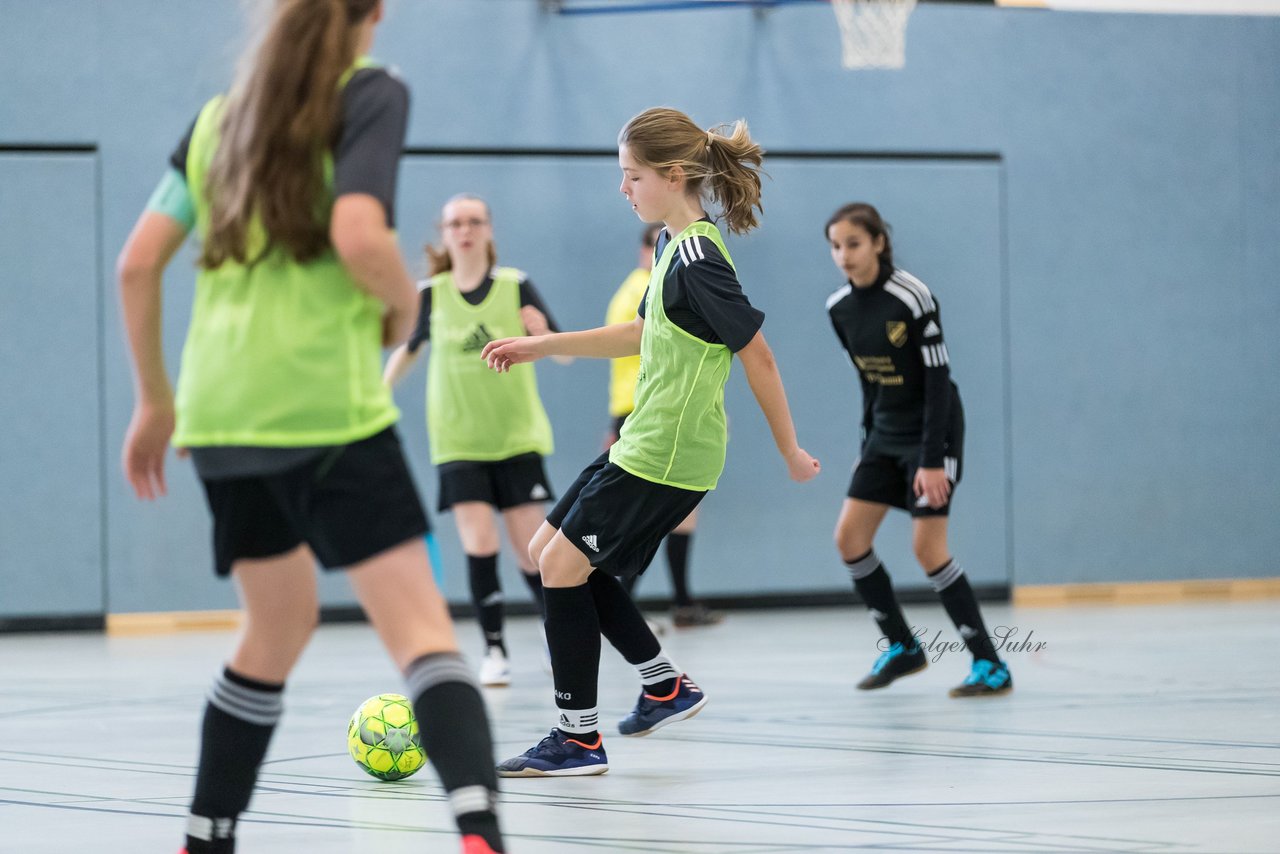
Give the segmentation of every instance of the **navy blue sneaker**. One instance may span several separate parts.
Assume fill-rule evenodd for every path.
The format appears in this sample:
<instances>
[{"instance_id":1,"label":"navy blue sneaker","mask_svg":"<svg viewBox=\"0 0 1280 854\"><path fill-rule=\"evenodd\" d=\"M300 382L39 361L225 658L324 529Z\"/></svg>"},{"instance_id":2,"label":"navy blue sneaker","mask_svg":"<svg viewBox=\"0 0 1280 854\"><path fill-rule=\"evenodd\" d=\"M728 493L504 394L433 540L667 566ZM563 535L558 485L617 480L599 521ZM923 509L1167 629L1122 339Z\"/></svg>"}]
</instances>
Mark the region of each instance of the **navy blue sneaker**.
<instances>
[{"instance_id":1,"label":"navy blue sneaker","mask_svg":"<svg viewBox=\"0 0 1280 854\"><path fill-rule=\"evenodd\" d=\"M642 691L635 707L618 725L619 732L625 736L644 736L666 725L693 717L706 705L707 698L702 691L685 673L678 677L673 691L665 696L655 696Z\"/></svg>"},{"instance_id":2,"label":"navy blue sneaker","mask_svg":"<svg viewBox=\"0 0 1280 854\"><path fill-rule=\"evenodd\" d=\"M585 743L554 727L547 737L521 755L504 761L497 766L498 777L585 776L602 774L608 771L607 757L602 744L602 739L598 734L593 745Z\"/></svg>"},{"instance_id":3,"label":"navy blue sneaker","mask_svg":"<svg viewBox=\"0 0 1280 854\"><path fill-rule=\"evenodd\" d=\"M923 670L927 665L927 657L918 644L913 644L911 649L907 649L900 643L894 643L890 648L880 655L868 675L859 682L856 687L862 690L871 690L886 687L897 679Z\"/></svg>"},{"instance_id":4,"label":"navy blue sneaker","mask_svg":"<svg viewBox=\"0 0 1280 854\"><path fill-rule=\"evenodd\" d=\"M975 660L969 674L960 685L950 690L949 695L954 698L998 695L1010 692L1013 688L1012 677L1005 662L992 662L988 660Z\"/></svg>"}]
</instances>

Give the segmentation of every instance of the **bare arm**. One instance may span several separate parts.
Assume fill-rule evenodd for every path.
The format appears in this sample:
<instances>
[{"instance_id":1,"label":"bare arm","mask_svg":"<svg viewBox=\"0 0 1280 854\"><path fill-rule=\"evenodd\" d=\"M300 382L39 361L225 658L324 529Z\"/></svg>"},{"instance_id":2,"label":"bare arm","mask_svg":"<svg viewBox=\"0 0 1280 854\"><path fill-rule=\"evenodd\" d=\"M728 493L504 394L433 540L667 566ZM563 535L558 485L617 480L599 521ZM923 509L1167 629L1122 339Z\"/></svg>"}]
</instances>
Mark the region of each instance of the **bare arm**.
<instances>
[{"instance_id":1,"label":"bare arm","mask_svg":"<svg viewBox=\"0 0 1280 854\"><path fill-rule=\"evenodd\" d=\"M139 497L149 499L166 494L164 459L175 424L173 392L164 362L162 335L162 274L187 237L186 227L168 215L148 210L138 220L118 258L117 273L122 315L133 369L135 405L122 452L122 465L126 477Z\"/></svg>"},{"instance_id":2,"label":"bare arm","mask_svg":"<svg viewBox=\"0 0 1280 854\"><path fill-rule=\"evenodd\" d=\"M636 355L640 352L640 341L644 322L643 318L638 317L631 322L600 327L591 330L556 333L526 337L495 340L486 345L481 355L496 372L508 371L512 365L529 362L548 356L611 358Z\"/></svg>"},{"instance_id":3,"label":"bare arm","mask_svg":"<svg viewBox=\"0 0 1280 854\"><path fill-rule=\"evenodd\" d=\"M390 346L404 342L411 334L417 311L417 293L401 258L394 232L389 228L382 203L370 194L353 193L340 196L334 204L330 226L330 237L338 256L359 287L386 304L388 312L384 326L384 345Z\"/></svg>"},{"instance_id":4,"label":"bare arm","mask_svg":"<svg viewBox=\"0 0 1280 854\"><path fill-rule=\"evenodd\" d=\"M406 344L401 344L391 353L384 371L384 382L390 387L394 388L412 368L416 362L422 348L411 352Z\"/></svg>"},{"instance_id":5,"label":"bare arm","mask_svg":"<svg viewBox=\"0 0 1280 854\"><path fill-rule=\"evenodd\" d=\"M533 305L524 305L520 310L522 321L529 335L541 335L550 333L550 327L546 315ZM566 365L573 363L573 356L552 356L553 361L559 364Z\"/></svg>"},{"instance_id":6,"label":"bare arm","mask_svg":"<svg viewBox=\"0 0 1280 854\"><path fill-rule=\"evenodd\" d=\"M799 446L781 378L775 360L762 332L757 332L750 342L736 354L742 362L750 387L768 423L778 450L786 462L790 476L798 482L804 482L816 476L820 470L820 464Z\"/></svg>"}]
</instances>

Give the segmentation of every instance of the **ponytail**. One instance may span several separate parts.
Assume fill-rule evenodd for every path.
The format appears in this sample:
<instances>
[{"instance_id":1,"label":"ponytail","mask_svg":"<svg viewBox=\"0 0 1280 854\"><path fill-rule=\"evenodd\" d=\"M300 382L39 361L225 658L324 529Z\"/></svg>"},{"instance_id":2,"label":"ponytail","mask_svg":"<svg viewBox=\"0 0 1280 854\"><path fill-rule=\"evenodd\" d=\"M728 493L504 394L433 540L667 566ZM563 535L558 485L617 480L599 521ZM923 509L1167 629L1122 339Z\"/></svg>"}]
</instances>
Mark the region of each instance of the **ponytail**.
<instances>
[{"instance_id":1,"label":"ponytail","mask_svg":"<svg viewBox=\"0 0 1280 854\"><path fill-rule=\"evenodd\" d=\"M684 171L687 191L704 196L718 207L729 230L734 233L745 233L758 226L757 209L762 213L760 176L764 150L750 138L746 122L741 120L704 131L682 112L668 108L652 108L630 119L619 134L618 143L626 146L637 162L665 174L678 165Z\"/></svg>"},{"instance_id":2,"label":"ponytail","mask_svg":"<svg viewBox=\"0 0 1280 854\"><path fill-rule=\"evenodd\" d=\"M210 270L229 260L242 264L255 262L277 247L302 263L316 258L329 247L328 226L330 201L325 190L324 159L333 144L340 117L341 101L340 80L356 59L358 25L377 9L380 0L278 0L261 43L244 58L221 121L220 138L206 178L211 217L199 263ZM253 245L251 223L259 219L265 239L263 246Z\"/></svg>"}]
</instances>

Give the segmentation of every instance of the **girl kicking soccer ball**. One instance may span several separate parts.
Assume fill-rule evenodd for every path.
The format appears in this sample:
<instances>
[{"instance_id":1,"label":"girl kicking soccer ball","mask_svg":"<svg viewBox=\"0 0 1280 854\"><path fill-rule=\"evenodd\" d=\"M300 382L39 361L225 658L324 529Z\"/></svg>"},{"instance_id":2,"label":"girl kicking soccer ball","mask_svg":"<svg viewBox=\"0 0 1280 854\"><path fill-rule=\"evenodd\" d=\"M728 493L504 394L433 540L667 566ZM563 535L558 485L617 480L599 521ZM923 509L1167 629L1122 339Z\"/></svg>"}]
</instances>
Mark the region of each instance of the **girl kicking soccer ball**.
<instances>
[{"instance_id":1,"label":"girl kicking soccer ball","mask_svg":"<svg viewBox=\"0 0 1280 854\"><path fill-rule=\"evenodd\" d=\"M498 765L499 775L511 777L589 775L607 772L607 759L598 725L597 692L601 632L637 669L643 686L635 709L617 725L621 735L640 736L698 713L707 697L667 656L619 581L646 566L662 541L715 486L724 465L727 439L723 395L734 353L738 355L792 479L802 483L818 475L820 464L799 446L776 363L760 329L764 315L747 301L719 232L704 210L704 199L717 204L730 231L741 234L757 226L762 150L750 139L744 122L736 122L727 135L702 129L680 111L655 107L631 119L619 134L620 190L642 221L664 223L645 299L634 321L584 331L497 340L485 346L482 355L497 372L547 356L642 357L633 409L612 448L589 465L566 492L532 540L529 551L544 581L547 637L552 660L559 724L533 748Z\"/></svg>"}]
</instances>

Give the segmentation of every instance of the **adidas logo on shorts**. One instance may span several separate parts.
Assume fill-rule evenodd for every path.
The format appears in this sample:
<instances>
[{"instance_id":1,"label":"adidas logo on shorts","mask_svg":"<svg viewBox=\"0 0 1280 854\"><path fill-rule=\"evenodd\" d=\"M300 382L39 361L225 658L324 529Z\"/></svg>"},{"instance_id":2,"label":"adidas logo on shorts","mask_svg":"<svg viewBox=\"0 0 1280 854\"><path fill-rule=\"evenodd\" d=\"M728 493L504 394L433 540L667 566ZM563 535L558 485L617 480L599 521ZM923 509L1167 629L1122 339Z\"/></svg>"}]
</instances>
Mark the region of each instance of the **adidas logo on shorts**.
<instances>
[{"instance_id":1,"label":"adidas logo on shorts","mask_svg":"<svg viewBox=\"0 0 1280 854\"><path fill-rule=\"evenodd\" d=\"M530 494L530 498L534 500L544 500L548 498L549 494L545 486L541 484L537 484L533 488Z\"/></svg>"},{"instance_id":2,"label":"adidas logo on shorts","mask_svg":"<svg viewBox=\"0 0 1280 854\"><path fill-rule=\"evenodd\" d=\"M586 535L581 538L585 545L594 552L599 553L599 549L597 543L597 535L591 534L593 535Z\"/></svg>"}]
</instances>

